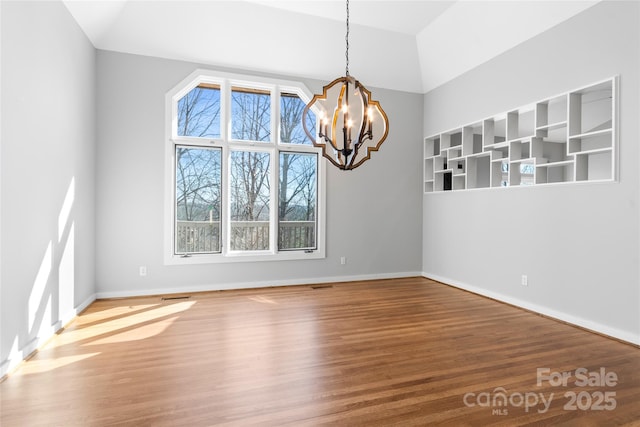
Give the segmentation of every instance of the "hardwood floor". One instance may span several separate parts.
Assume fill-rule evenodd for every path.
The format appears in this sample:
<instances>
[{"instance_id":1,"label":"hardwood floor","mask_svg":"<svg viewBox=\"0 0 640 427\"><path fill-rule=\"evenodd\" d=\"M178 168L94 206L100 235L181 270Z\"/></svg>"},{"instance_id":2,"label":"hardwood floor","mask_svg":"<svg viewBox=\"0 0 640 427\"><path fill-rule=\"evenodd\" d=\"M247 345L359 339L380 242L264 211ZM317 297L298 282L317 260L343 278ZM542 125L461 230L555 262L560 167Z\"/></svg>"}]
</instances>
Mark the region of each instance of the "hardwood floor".
<instances>
[{"instance_id":1,"label":"hardwood floor","mask_svg":"<svg viewBox=\"0 0 640 427\"><path fill-rule=\"evenodd\" d=\"M263 426L360 425L372 426L425 425L631 425L640 421L640 349L601 336L423 278L333 284L315 289L309 286L214 292L193 294L188 299L164 301L157 297L97 301L0 386L2 427L50 425L69 426L133 425L140 426L259 425ZM566 385L556 382L567 371Z\"/></svg>"}]
</instances>

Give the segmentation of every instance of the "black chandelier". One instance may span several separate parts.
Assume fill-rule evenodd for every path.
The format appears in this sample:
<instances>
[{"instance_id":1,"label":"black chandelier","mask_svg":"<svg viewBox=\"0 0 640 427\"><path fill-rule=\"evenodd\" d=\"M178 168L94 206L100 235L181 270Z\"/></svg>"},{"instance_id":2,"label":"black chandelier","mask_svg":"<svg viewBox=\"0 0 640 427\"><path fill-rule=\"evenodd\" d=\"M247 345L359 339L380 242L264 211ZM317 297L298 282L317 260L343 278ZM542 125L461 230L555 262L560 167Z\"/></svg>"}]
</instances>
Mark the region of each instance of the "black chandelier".
<instances>
[{"instance_id":1,"label":"black chandelier","mask_svg":"<svg viewBox=\"0 0 640 427\"><path fill-rule=\"evenodd\" d=\"M371 98L371 92L356 79L349 74L349 0L346 0L346 49L345 53L346 61L346 76L337 78L323 88L322 94L316 94L304 109L302 122L305 133L312 142L314 146L322 148L323 156L329 160L335 166L343 170L349 170L354 169L369 159L373 151L377 151L388 135L389 124L386 114L378 102ZM308 129L309 115L315 113L317 120L317 138L312 130Z\"/></svg>"}]
</instances>

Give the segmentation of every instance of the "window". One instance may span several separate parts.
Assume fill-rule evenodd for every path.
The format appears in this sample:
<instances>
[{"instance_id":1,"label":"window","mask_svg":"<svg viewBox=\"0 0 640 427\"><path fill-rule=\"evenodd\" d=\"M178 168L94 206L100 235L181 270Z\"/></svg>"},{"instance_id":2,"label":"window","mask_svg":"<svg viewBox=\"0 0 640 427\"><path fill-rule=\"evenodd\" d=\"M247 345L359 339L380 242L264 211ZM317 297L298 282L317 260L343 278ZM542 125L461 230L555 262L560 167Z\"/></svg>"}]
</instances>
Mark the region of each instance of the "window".
<instances>
[{"instance_id":1,"label":"window","mask_svg":"<svg viewBox=\"0 0 640 427\"><path fill-rule=\"evenodd\" d=\"M270 92L262 90L250 89L234 87L232 90L232 104L231 111L232 133L231 139L250 141L270 142L271 133L271 111Z\"/></svg>"},{"instance_id":2,"label":"window","mask_svg":"<svg viewBox=\"0 0 640 427\"><path fill-rule=\"evenodd\" d=\"M230 250L234 251L255 250L268 250L270 243L270 212L271 198L270 171L271 155L267 152L255 152L243 150L232 150L231 153L229 178L230 182L230 211L231 229Z\"/></svg>"},{"instance_id":3,"label":"window","mask_svg":"<svg viewBox=\"0 0 640 427\"><path fill-rule=\"evenodd\" d=\"M176 202L175 219L175 253L181 254L192 253L218 253L221 249L221 149L175 146L176 168L175 198Z\"/></svg>"},{"instance_id":4,"label":"window","mask_svg":"<svg viewBox=\"0 0 640 427\"><path fill-rule=\"evenodd\" d=\"M220 89L219 85L202 84L193 89L178 101L178 114L177 135L184 136L220 138Z\"/></svg>"},{"instance_id":5,"label":"window","mask_svg":"<svg viewBox=\"0 0 640 427\"><path fill-rule=\"evenodd\" d=\"M193 74L167 94L166 198L168 202L165 215L165 261L170 264L192 263L324 258L324 169L320 151L308 141L302 127L302 113L311 96L308 90L299 83L199 71ZM310 129L317 125L312 114L307 124Z\"/></svg>"},{"instance_id":6,"label":"window","mask_svg":"<svg viewBox=\"0 0 640 427\"><path fill-rule=\"evenodd\" d=\"M280 153L280 168L278 214L279 246L280 250L312 249L315 245L316 223L316 188L317 162L314 155L303 153Z\"/></svg>"}]
</instances>

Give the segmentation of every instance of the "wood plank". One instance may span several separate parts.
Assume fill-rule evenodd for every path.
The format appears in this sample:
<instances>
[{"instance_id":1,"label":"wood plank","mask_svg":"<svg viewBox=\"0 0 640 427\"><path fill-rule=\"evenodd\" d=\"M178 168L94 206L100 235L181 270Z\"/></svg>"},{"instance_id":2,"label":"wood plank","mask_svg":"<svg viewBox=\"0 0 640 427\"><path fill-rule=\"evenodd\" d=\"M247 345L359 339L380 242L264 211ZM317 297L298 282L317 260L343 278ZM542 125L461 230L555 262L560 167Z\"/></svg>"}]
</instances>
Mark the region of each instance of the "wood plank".
<instances>
[{"instance_id":1,"label":"wood plank","mask_svg":"<svg viewBox=\"0 0 640 427\"><path fill-rule=\"evenodd\" d=\"M97 301L0 385L2 407L1 426L76 425L80 426L125 425L296 425L500 425L632 425L640 420L640 350L636 347L423 278L410 278L335 284L329 287L304 286L198 293L185 300L162 300L161 296ZM575 372L583 367L589 375L603 371L618 377L615 385L580 385ZM537 368L548 368L550 373L571 372L566 386L537 381ZM611 410L590 409L607 392ZM501 391L511 399L505 406L493 405L493 400ZM571 392L580 397L572 408L567 407ZM528 411L520 402L520 396L530 399ZM540 396L551 401L546 410Z\"/></svg>"}]
</instances>

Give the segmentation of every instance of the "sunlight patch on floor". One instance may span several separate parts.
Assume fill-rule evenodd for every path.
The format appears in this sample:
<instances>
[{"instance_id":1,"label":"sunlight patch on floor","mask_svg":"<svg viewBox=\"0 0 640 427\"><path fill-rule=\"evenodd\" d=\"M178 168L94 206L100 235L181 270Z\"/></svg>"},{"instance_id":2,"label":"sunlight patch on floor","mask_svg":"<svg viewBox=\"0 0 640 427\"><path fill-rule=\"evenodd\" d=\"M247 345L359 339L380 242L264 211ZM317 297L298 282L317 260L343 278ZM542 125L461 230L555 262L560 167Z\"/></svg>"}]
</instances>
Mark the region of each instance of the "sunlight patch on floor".
<instances>
[{"instance_id":1,"label":"sunlight patch on floor","mask_svg":"<svg viewBox=\"0 0 640 427\"><path fill-rule=\"evenodd\" d=\"M20 372L22 374L38 374L48 372L95 356L101 354L99 351L94 353L88 353L70 356L58 356L51 359L45 358L38 358L30 360L21 367Z\"/></svg>"},{"instance_id":2,"label":"sunlight patch on floor","mask_svg":"<svg viewBox=\"0 0 640 427\"><path fill-rule=\"evenodd\" d=\"M248 297L250 300L255 301L260 303L271 304L279 304L272 299L265 296L259 295L257 296Z\"/></svg>"},{"instance_id":3,"label":"sunlight patch on floor","mask_svg":"<svg viewBox=\"0 0 640 427\"><path fill-rule=\"evenodd\" d=\"M111 344L135 341L151 338L162 333L178 319L178 315L171 318L136 327L136 328L90 342L86 345L100 345Z\"/></svg>"},{"instance_id":4,"label":"sunlight patch on floor","mask_svg":"<svg viewBox=\"0 0 640 427\"><path fill-rule=\"evenodd\" d=\"M105 335L138 326L137 331L140 327L140 325L155 321L163 317L174 315L187 310L195 304L195 300L167 305L156 305L154 309L147 310L154 305L144 306L133 306L119 307L111 312L113 316L112 320L101 322L91 325L83 326L82 323L89 323L84 314L76 327L67 329L64 333L57 336L55 340L49 347L57 347L85 340L100 339L100 336ZM95 340L81 345L87 345L96 344ZM143 338L149 336L147 331L143 334ZM163 329L156 331L156 334L162 332ZM102 311L100 315L104 315L104 311ZM124 315L127 313L132 313L129 315Z\"/></svg>"},{"instance_id":5,"label":"sunlight patch on floor","mask_svg":"<svg viewBox=\"0 0 640 427\"><path fill-rule=\"evenodd\" d=\"M160 306L162 304L143 304L137 305L121 306L100 310L96 309L96 304L101 303L98 301L86 311L77 318L75 323L78 325L84 325L98 321L102 323L112 318L124 315L129 315L134 312Z\"/></svg>"}]
</instances>

